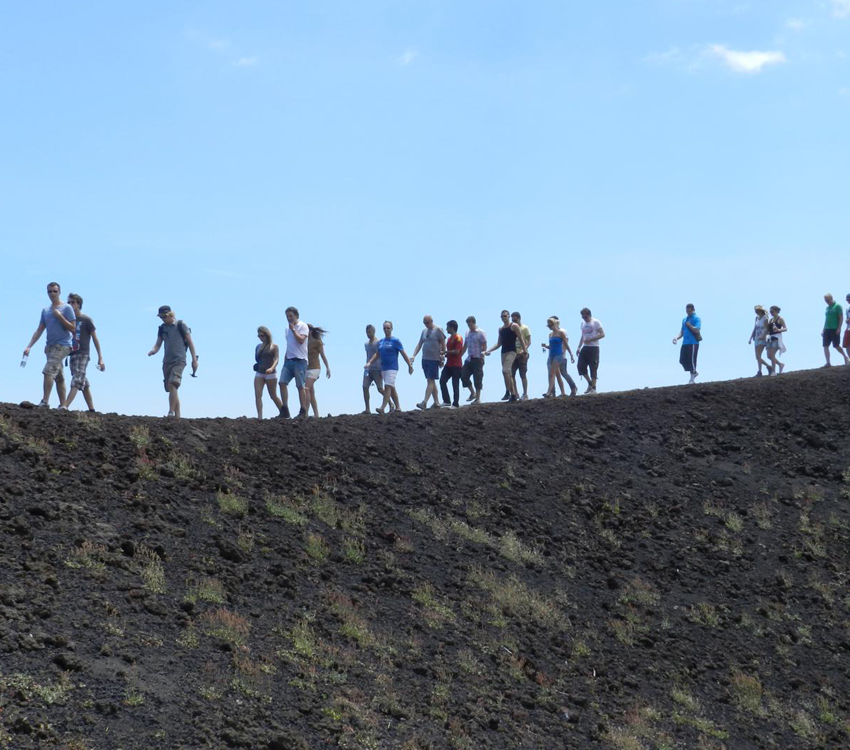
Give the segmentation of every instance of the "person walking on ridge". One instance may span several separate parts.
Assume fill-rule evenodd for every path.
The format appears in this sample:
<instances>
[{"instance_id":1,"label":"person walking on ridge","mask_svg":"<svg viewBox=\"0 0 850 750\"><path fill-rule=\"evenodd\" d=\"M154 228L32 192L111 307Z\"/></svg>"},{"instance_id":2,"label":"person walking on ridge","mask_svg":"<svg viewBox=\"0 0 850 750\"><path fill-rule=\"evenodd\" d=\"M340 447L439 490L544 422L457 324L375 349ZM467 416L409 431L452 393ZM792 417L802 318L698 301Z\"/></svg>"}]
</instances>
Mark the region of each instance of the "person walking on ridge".
<instances>
[{"instance_id":1,"label":"person walking on ridge","mask_svg":"<svg viewBox=\"0 0 850 750\"><path fill-rule=\"evenodd\" d=\"M381 407L375 410L383 415L392 400L396 411L400 411L400 403L397 392L396 379L398 372L398 358L400 354L408 366L410 375L414 372L413 363L406 353L400 340L392 335L393 325L391 321L384 321L383 328L385 337L379 341L376 353L368 361L365 369L368 370L376 360L380 360L381 374L384 387L383 402Z\"/></svg>"},{"instance_id":2,"label":"person walking on ridge","mask_svg":"<svg viewBox=\"0 0 850 750\"><path fill-rule=\"evenodd\" d=\"M599 321L593 318L589 308L583 308L580 313L583 321L581 328L582 333L577 351L578 355L578 366L579 376L587 380L588 386L584 393L588 395L596 394L597 379L599 362L599 341L605 337L605 333Z\"/></svg>"},{"instance_id":3,"label":"person walking on ridge","mask_svg":"<svg viewBox=\"0 0 850 750\"><path fill-rule=\"evenodd\" d=\"M467 358L463 365L461 377L463 384L471 393L466 402L480 403L481 393L483 386L483 373L484 359L487 343L485 332L477 327L477 322L475 316L469 316L466 320L468 330L461 355L466 354Z\"/></svg>"},{"instance_id":4,"label":"person walking on ridge","mask_svg":"<svg viewBox=\"0 0 850 750\"><path fill-rule=\"evenodd\" d=\"M825 367L831 367L830 354L830 346L836 350L844 359L845 365L850 363L850 359L840 344L840 333L844 317L842 308L834 299L832 294L828 293L823 297L827 305L825 316L825 322L822 334L822 340L826 364ZM850 295L848 295L848 301L850 301Z\"/></svg>"},{"instance_id":5,"label":"person walking on ridge","mask_svg":"<svg viewBox=\"0 0 850 750\"><path fill-rule=\"evenodd\" d=\"M47 285L47 293L51 304L42 310L39 324L23 353L24 359L28 358L31 348L41 336L43 332L47 331L45 351L46 363L43 369L43 395L38 407L49 408L49 397L54 385L59 399L60 406L65 403L66 391L63 368L63 362L71 350L76 324L75 312L71 306L61 301L61 289L58 283L52 282Z\"/></svg>"},{"instance_id":6,"label":"person walking on ridge","mask_svg":"<svg viewBox=\"0 0 850 750\"><path fill-rule=\"evenodd\" d=\"M370 386L374 383L379 394L383 396L384 390L380 367L380 362L376 360L372 366L364 368L363 384L363 392L365 407L364 414L370 414ZM375 327L369 323L366 327L367 342L364 345L367 363L371 361L376 353L379 342L375 335Z\"/></svg>"},{"instance_id":7,"label":"person walking on ridge","mask_svg":"<svg viewBox=\"0 0 850 750\"><path fill-rule=\"evenodd\" d=\"M771 374L780 375L784 370L785 364L779 360L779 356L786 351L783 340L783 335L788 329L783 317L780 315L781 309L775 305L770 307L770 311L771 317L768 323L768 335L766 349L770 360L772 364Z\"/></svg>"},{"instance_id":8,"label":"person walking on ridge","mask_svg":"<svg viewBox=\"0 0 850 750\"><path fill-rule=\"evenodd\" d=\"M568 372L567 355L569 355L570 363L575 364L575 358L569 344L569 339L568 335L564 329L560 327L560 318L553 314L552 319L557 323L559 330L564 334L564 346L565 352L560 367L561 376L570 388L570 396L573 397L577 395L577 385Z\"/></svg>"},{"instance_id":9,"label":"person walking on ridge","mask_svg":"<svg viewBox=\"0 0 850 750\"><path fill-rule=\"evenodd\" d=\"M568 340L564 331L560 328L558 318L551 317L546 321L550 331L548 343L541 343L542 349L550 351L547 362L548 382L548 389L542 396L546 398L555 396L555 384L556 380L559 387L561 396L566 396L565 388L561 370L565 356L565 349L568 349ZM575 390L574 383L571 388L573 394Z\"/></svg>"},{"instance_id":10,"label":"person walking on ridge","mask_svg":"<svg viewBox=\"0 0 850 750\"><path fill-rule=\"evenodd\" d=\"M850 293L848 293L845 298L848 305L845 317L845 331L843 339L843 347L846 352L850 352Z\"/></svg>"},{"instance_id":11,"label":"person walking on ridge","mask_svg":"<svg viewBox=\"0 0 850 750\"><path fill-rule=\"evenodd\" d=\"M332 377L324 348L323 337L328 331L308 324L309 335L308 342L308 364L306 374L306 387L308 394L308 400L312 408L314 417L318 418L319 414L315 392L315 386L321 374L321 363L324 363L327 378Z\"/></svg>"},{"instance_id":12,"label":"person walking on ridge","mask_svg":"<svg viewBox=\"0 0 850 750\"><path fill-rule=\"evenodd\" d=\"M306 375L308 360L308 341L309 329L307 324L299 320L299 311L294 306L290 306L285 311L288 327L286 333L286 350L282 374L279 381L282 405L281 413L283 418L289 418L290 414L288 406L288 386L294 377L298 394L300 407L297 419L307 418L309 403L306 387Z\"/></svg>"},{"instance_id":13,"label":"person walking on ridge","mask_svg":"<svg viewBox=\"0 0 850 750\"><path fill-rule=\"evenodd\" d=\"M181 412L178 390L182 382L182 375L187 363L186 355L187 349L191 353L193 377L198 370L198 359L191 334L191 329L181 320L175 321L176 315L169 305L162 305L157 314L162 322L158 329L157 339L153 348L148 352L148 356L154 356L164 344L163 371L164 388L169 395L169 408L168 417L180 418Z\"/></svg>"},{"instance_id":14,"label":"person walking on ridge","mask_svg":"<svg viewBox=\"0 0 850 750\"><path fill-rule=\"evenodd\" d=\"M447 358L440 377L441 392L444 406L459 408L459 383L463 368L462 361L463 339L458 332L458 323L454 320L449 320L445 326L448 333L446 344ZM453 393L453 400L450 400L447 384L451 378Z\"/></svg>"},{"instance_id":15,"label":"person walking on ridge","mask_svg":"<svg viewBox=\"0 0 850 750\"><path fill-rule=\"evenodd\" d=\"M530 329L522 323L520 312L513 312L510 319L519 326L520 334L516 342L516 356L511 368L511 376L514 382L515 390L518 394L518 389L516 386L516 378L518 372L520 374L523 390L520 400L524 401L528 401L528 391L527 368L530 354L531 336Z\"/></svg>"},{"instance_id":16,"label":"person walking on ridge","mask_svg":"<svg viewBox=\"0 0 850 750\"><path fill-rule=\"evenodd\" d=\"M764 307L760 305L756 305L754 309L756 313L756 317L753 329L748 343L754 344L755 355L758 365L758 371L755 377L763 377L762 366L766 367L768 371L768 375L772 375L773 371L771 365L763 360L762 355L767 344L767 332L769 320L767 313Z\"/></svg>"},{"instance_id":17,"label":"person walking on ridge","mask_svg":"<svg viewBox=\"0 0 850 750\"><path fill-rule=\"evenodd\" d=\"M99 371L105 371L105 366L98 337L96 333L96 328L91 318L81 312L83 300L80 295L71 293L68 297L67 302L73 308L76 318L76 325L70 357L71 383L71 388L65 401L59 408L66 411L74 400L78 392L82 391L89 412L95 412L89 381L86 375L86 371L90 360L90 346L93 341L98 357L98 361L96 366Z\"/></svg>"},{"instance_id":18,"label":"person walking on ridge","mask_svg":"<svg viewBox=\"0 0 850 750\"><path fill-rule=\"evenodd\" d=\"M521 328L512 320L508 310L502 310L501 317L503 325L499 330L497 344L483 353L488 356L493 352L501 348L501 359L502 371L509 402L515 402L519 400L515 383L512 377L512 367L516 356L517 338L521 336Z\"/></svg>"},{"instance_id":19,"label":"person walking on ridge","mask_svg":"<svg viewBox=\"0 0 850 750\"><path fill-rule=\"evenodd\" d=\"M425 315L423 319L424 328L410 361L414 362L421 348L423 354L422 361L422 367L426 380L426 386L425 395L422 401L416 404L417 408L424 410L428 407L428 400L433 397L433 408L440 408L440 402L437 381L439 377L439 370L444 361L446 337L444 332L433 324L433 318L429 315Z\"/></svg>"},{"instance_id":20,"label":"person walking on ridge","mask_svg":"<svg viewBox=\"0 0 850 750\"><path fill-rule=\"evenodd\" d=\"M682 321L680 331L673 341L674 346L681 339L683 340L679 360L684 370L690 374L689 384L693 384L698 376L697 366L699 346L701 339L701 320L695 313L695 306L689 302L686 306L686 316Z\"/></svg>"},{"instance_id":21,"label":"person walking on ridge","mask_svg":"<svg viewBox=\"0 0 850 750\"><path fill-rule=\"evenodd\" d=\"M278 417L282 408L282 403L277 393L278 378L277 369L279 362L279 347L273 340L272 332L264 325L257 328L257 335L260 341L255 348L255 363L253 367L255 373L254 382L255 401L258 419L263 419L263 389L267 390L270 397L278 409Z\"/></svg>"}]
</instances>

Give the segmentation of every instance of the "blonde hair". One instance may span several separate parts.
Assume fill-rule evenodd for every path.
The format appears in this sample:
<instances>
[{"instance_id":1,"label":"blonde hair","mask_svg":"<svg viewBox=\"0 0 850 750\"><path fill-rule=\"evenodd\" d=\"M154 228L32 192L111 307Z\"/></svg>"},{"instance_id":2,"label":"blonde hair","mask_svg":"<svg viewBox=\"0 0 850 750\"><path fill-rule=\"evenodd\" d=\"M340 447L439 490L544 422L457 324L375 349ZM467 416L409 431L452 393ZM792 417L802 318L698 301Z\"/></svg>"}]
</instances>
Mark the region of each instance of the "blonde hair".
<instances>
[{"instance_id":1,"label":"blonde hair","mask_svg":"<svg viewBox=\"0 0 850 750\"><path fill-rule=\"evenodd\" d=\"M265 343L263 348L270 347L273 343L273 338L272 334L268 328L264 326L259 326L257 330L258 335L263 335L267 338L267 342Z\"/></svg>"}]
</instances>

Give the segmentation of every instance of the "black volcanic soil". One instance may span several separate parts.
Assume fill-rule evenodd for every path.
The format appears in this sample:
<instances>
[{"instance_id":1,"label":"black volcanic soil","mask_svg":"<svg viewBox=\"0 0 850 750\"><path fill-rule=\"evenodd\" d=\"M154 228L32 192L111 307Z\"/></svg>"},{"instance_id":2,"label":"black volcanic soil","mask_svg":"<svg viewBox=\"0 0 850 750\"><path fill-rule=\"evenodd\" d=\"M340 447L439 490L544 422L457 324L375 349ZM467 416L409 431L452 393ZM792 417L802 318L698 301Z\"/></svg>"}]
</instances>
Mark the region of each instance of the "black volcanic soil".
<instances>
[{"instance_id":1,"label":"black volcanic soil","mask_svg":"<svg viewBox=\"0 0 850 750\"><path fill-rule=\"evenodd\" d=\"M0 405L0 748L131 749L142 748L374 749L725 748L838 748L850 746L850 367L774 378L427 413L335 418L305 423L238 420L173 421L38 411Z\"/></svg>"}]
</instances>

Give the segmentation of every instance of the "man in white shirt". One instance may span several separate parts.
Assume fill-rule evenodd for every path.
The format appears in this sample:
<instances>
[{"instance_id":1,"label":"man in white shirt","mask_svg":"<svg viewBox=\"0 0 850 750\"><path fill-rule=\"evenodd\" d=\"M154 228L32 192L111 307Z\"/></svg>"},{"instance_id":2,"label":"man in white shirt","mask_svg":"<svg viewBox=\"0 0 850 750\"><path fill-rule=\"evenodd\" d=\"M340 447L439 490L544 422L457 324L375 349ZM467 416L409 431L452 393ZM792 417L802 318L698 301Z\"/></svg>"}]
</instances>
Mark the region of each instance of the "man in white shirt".
<instances>
[{"instance_id":1,"label":"man in white shirt","mask_svg":"<svg viewBox=\"0 0 850 750\"><path fill-rule=\"evenodd\" d=\"M286 351L280 379L281 398L283 406L280 413L281 418L290 418L290 413L288 407L288 385L294 377L299 397L300 410L296 418L301 419L306 418L309 404L309 395L305 387L308 357L308 341L309 329L307 324L299 320L299 312L296 307L289 306L285 312L288 323L286 334Z\"/></svg>"},{"instance_id":2,"label":"man in white shirt","mask_svg":"<svg viewBox=\"0 0 850 750\"><path fill-rule=\"evenodd\" d=\"M591 395L596 393L597 376L599 361L599 341L605 337L605 333L599 321L593 318L591 312L587 307L580 311L583 322L581 328L582 333L578 348L578 370L581 377L587 380L588 384L585 394Z\"/></svg>"}]
</instances>

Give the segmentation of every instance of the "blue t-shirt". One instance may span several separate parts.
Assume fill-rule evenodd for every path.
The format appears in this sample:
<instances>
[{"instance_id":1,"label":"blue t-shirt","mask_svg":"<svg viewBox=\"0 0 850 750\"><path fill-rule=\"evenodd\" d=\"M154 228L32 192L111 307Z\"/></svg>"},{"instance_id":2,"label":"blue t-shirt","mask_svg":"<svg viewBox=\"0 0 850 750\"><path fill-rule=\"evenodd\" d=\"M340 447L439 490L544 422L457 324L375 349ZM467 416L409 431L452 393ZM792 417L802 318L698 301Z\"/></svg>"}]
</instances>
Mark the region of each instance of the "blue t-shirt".
<instances>
[{"instance_id":1,"label":"blue t-shirt","mask_svg":"<svg viewBox=\"0 0 850 750\"><path fill-rule=\"evenodd\" d=\"M385 337L378 342L378 350L380 357L381 371L398 370L398 362L399 352L403 350L403 346L399 339L395 337Z\"/></svg>"},{"instance_id":2,"label":"blue t-shirt","mask_svg":"<svg viewBox=\"0 0 850 750\"><path fill-rule=\"evenodd\" d=\"M49 306L42 311L41 318L41 322L45 327L47 336L46 341L46 347L56 346L57 345L71 347L73 342L73 332L65 329L52 312L53 308ZM57 308L65 319L72 323L76 321L76 317L73 309L69 304L63 303Z\"/></svg>"},{"instance_id":3,"label":"blue t-shirt","mask_svg":"<svg viewBox=\"0 0 850 750\"><path fill-rule=\"evenodd\" d=\"M682 324L683 344L688 345L693 345L699 343L691 331L685 323L689 323L697 329L701 329L701 321L699 317L694 314L692 314L683 319Z\"/></svg>"}]
</instances>

